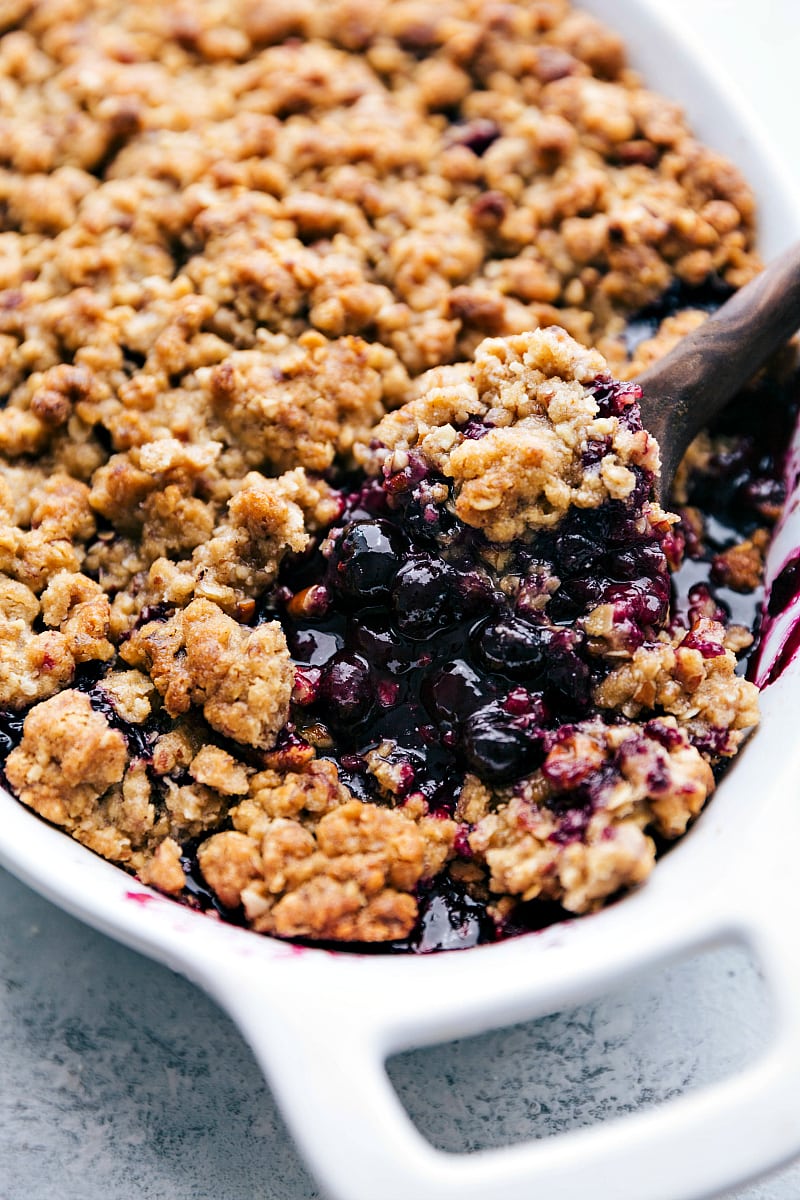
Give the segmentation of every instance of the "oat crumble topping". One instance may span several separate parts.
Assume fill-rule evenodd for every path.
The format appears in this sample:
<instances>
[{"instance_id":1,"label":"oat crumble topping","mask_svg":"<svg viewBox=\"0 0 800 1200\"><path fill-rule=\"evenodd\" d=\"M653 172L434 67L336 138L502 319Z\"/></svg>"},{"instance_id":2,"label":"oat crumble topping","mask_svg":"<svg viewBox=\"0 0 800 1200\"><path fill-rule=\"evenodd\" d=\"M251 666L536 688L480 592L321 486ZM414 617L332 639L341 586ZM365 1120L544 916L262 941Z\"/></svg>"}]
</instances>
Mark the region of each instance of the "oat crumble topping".
<instances>
[{"instance_id":1,"label":"oat crumble topping","mask_svg":"<svg viewBox=\"0 0 800 1200\"><path fill-rule=\"evenodd\" d=\"M648 877L660 845L685 833L758 716L757 691L736 669L746 651L771 528L781 509L779 447L758 452L736 424L698 438L677 481L675 515L651 500L659 449L639 421L635 377L757 271L752 192L733 166L695 140L677 106L648 91L626 62L622 39L564 0L298 0L289 7L278 0L18 0L0 14L0 724L6 782L23 804L161 891L276 936L428 949L469 944L535 925L534 904L583 914ZM730 529L708 519L715 490L734 497Z\"/></svg>"}]
</instances>

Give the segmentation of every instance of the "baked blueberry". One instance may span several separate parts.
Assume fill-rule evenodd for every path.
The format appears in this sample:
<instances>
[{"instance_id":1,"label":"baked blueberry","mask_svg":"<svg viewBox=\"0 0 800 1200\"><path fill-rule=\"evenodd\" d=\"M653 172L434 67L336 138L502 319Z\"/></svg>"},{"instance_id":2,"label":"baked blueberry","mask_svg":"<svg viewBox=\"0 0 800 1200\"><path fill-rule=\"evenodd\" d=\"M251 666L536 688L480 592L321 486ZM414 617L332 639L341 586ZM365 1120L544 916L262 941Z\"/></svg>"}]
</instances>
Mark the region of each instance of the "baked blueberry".
<instances>
[{"instance_id":1,"label":"baked blueberry","mask_svg":"<svg viewBox=\"0 0 800 1200\"><path fill-rule=\"evenodd\" d=\"M331 579L333 586L340 595L350 600L366 603L387 599L398 566L399 556L403 547L403 540L399 530L384 520L377 519L369 521L355 521L345 527L335 543L331 558Z\"/></svg>"},{"instance_id":2,"label":"baked blueberry","mask_svg":"<svg viewBox=\"0 0 800 1200\"><path fill-rule=\"evenodd\" d=\"M427 676L422 686L422 698L428 712L436 723L457 724L485 702L491 685L486 677L482 676L462 659L451 662L447 662Z\"/></svg>"},{"instance_id":3,"label":"baked blueberry","mask_svg":"<svg viewBox=\"0 0 800 1200\"><path fill-rule=\"evenodd\" d=\"M397 573L392 590L392 605L399 629L405 636L418 640L430 637L434 632L445 628L456 620L456 582L454 570L440 558L428 553L419 553L408 558Z\"/></svg>"},{"instance_id":4,"label":"baked blueberry","mask_svg":"<svg viewBox=\"0 0 800 1200\"><path fill-rule=\"evenodd\" d=\"M373 684L369 666L364 658L341 650L329 661L320 679L319 695L326 707L326 714L331 724L339 725L363 721L369 712L374 700Z\"/></svg>"},{"instance_id":5,"label":"baked blueberry","mask_svg":"<svg viewBox=\"0 0 800 1200\"><path fill-rule=\"evenodd\" d=\"M530 725L528 718L521 718L509 713L501 703L493 702L473 712L463 723L460 734L460 745L466 764L483 780L495 783L505 783L519 778L534 768L541 755L536 729Z\"/></svg>"},{"instance_id":6,"label":"baked blueberry","mask_svg":"<svg viewBox=\"0 0 800 1200\"><path fill-rule=\"evenodd\" d=\"M514 678L528 679L540 676L545 666L545 657L548 646L548 631L542 627L534 625L515 617L506 618L486 624L477 633L475 639L477 656L485 669Z\"/></svg>"}]
</instances>

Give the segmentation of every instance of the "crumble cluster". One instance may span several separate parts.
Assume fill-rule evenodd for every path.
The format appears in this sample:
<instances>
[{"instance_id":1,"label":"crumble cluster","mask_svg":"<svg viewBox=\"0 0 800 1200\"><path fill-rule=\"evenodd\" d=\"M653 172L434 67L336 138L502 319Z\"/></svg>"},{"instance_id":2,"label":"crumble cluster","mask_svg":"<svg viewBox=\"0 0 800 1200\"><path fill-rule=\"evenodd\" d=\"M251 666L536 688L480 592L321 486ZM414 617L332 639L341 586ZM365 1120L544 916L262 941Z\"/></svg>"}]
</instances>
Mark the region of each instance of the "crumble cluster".
<instances>
[{"instance_id":1,"label":"crumble cluster","mask_svg":"<svg viewBox=\"0 0 800 1200\"><path fill-rule=\"evenodd\" d=\"M571 912L589 912L610 895L643 881L652 869L656 850L646 828L672 839L684 833L690 819L698 814L714 786L712 770L670 717L639 726L609 726L596 719L567 730L549 752L541 769L520 785L494 794L473 776L466 781L458 813L474 827L469 839L472 850L488 864L492 890L524 899L555 899ZM601 775L599 802L593 812L578 816L573 810L565 822L563 809L559 812L559 797L589 779L594 772Z\"/></svg>"},{"instance_id":2,"label":"crumble cluster","mask_svg":"<svg viewBox=\"0 0 800 1200\"><path fill-rule=\"evenodd\" d=\"M719 626L711 633L721 654L707 660L681 643L675 649L665 644L636 651L632 662L615 670L597 690L594 699L604 716L610 709L634 718L654 711L680 715L614 725L595 719L563 728L539 771L510 788L490 789L473 776L467 778L457 812L471 827L468 846L489 870L491 891L527 900L539 898L558 901L570 912L590 912L609 897L646 879L656 861L652 832L669 841L681 836L714 790L715 780L707 758L735 754L745 732L758 722L757 689L735 675L736 655L722 648L724 630ZM710 755L703 755L689 735L699 729L722 731ZM589 807L575 807L575 790L585 788L591 800Z\"/></svg>"},{"instance_id":3,"label":"crumble cluster","mask_svg":"<svg viewBox=\"0 0 800 1200\"><path fill-rule=\"evenodd\" d=\"M616 663L595 690L598 709L625 716L628 725L582 722L535 774L510 790L469 781L454 820L431 817L417 801L390 806L354 799L331 765L285 737L295 675L281 624L261 617L285 556L303 554L342 511L330 468L396 469L412 450L455 485L454 515L498 545L556 525L571 510L630 498L639 471L657 470L657 449L647 435L598 412L589 384L607 369L630 377L702 317L679 312L629 359L621 336L630 313L657 299L674 280L697 285L713 274L736 288L755 273L752 193L732 166L694 140L678 108L646 90L626 64L621 39L564 1L412 0L233 1L12 0L0 17L0 706L25 729L5 763L6 780L26 805L169 894L183 892L186 844L196 844L200 870L217 897L262 933L384 941L405 936L417 920L416 889L457 855L482 866L497 896L549 895L582 912L651 869L650 826L676 837L713 787L706 758L732 753L756 715L752 689L732 673L741 632L667 633L632 651L617 643L613 615L595 608L585 631ZM551 838L559 794L578 785L556 758L609 765L591 825L568 844ZM718 566L744 588L757 576L764 545L756 540ZM705 758L686 737L722 729ZM654 709L668 734L643 733ZM484 425L482 438L464 433L471 420Z\"/></svg>"},{"instance_id":4,"label":"crumble cluster","mask_svg":"<svg viewBox=\"0 0 800 1200\"><path fill-rule=\"evenodd\" d=\"M199 863L205 879L228 907L242 905L248 921L256 931L329 940L381 941L402 938L416 921L416 902L411 894L421 879L434 877L451 855L456 823L426 817L412 806L401 812L352 799L331 761L313 761L303 773L262 772L253 778L247 799L231 810L233 830L214 835L199 848Z\"/></svg>"},{"instance_id":5,"label":"crumble cluster","mask_svg":"<svg viewBox=\"0 0 800 1200\"><path fill-rule=\"evenodd\" d=\"M636 485L635 465L655 475L660 467L657 443L642 429L629 428L618 415L602 415L590 386L609 369L599 352L581 348L562 330L557 327L503 339L487 339L476 349L474 362L422 377L420 398L387 415L374 430L375 448L360 447L360 458L371 471L392 475L406 466L410 451L416 452L430 468L455 482L455 514L469 526L482 530L491 542L508 543L557 524L570 507L592 508L609 499L627 500Z\"/></svg>"}]
</instances>

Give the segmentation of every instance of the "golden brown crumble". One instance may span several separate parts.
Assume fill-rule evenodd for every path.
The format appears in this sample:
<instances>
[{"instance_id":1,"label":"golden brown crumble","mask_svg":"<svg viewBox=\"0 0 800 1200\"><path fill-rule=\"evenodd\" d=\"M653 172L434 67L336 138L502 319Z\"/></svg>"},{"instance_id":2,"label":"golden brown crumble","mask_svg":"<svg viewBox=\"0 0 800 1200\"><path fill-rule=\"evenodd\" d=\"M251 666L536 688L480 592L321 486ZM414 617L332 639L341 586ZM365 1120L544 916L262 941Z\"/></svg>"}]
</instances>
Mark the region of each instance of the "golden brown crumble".
<instances>
[{"instance_id":1,"label":"golden brown crumble","mask_svg":"<svg viewBox=\"0 0 800 1200\"><path fill-rule=\"evenodd\" d=\"M92 709L89 699L81 693L66 690L33 708L26 719L22 743L7 757L5 769L8 780L23 801L45 818L74 831L92 811L95 802L105 794L110 786L121 782L127 762L127 751L124 735L110 727L106 719Z\"/></svg>"},{"instance_id":2,"label":"golden brown crumble","mask_svg":"<svg viewBox=\"0 0 800 1200\"><path fill-rule=\"evenodd\" d=\"M656 472L659 449L647 434L599 412L588 386L601 373L632 378L704 318L683 307L629 354L622 336L627 318L678 283L743 285L757 270L752 193L732 165L694 140L679 108L648 91L627 65L621 38L563 0L296 0L195 0L42 0L12 4L0 15L0 707L25 717L21 742L4 763L7 781L24 804L167 894L182 893L186 842L199 838L198 867L216 897L260 933L377 942L407 937L418 917L417 890L456 854L457 822L432 817L418 797L406 797L390 741L375 746L368 763L381 803L355 799L326 758L324 731L300 746L281 742L296 678L282 628L259 609L287 555L301 556L340 511L329 468L401 471L413 452L454 485L454 514L491 540L485 556L502 575L506 544L555 526L568 512L630 497L639 471ZM584 623L595 655L611 664L593 699L629 723L584 722L548 752L545 765L512 789L466 780L458 810L473 860L459 865L500 897L553 899L580 913L647 876L655 853L647 830L678 837L714 788L710 766L688 738L722 731L714 754L732 755L757 716L756 690L733 672L748 632L713 622L626 651L607 606L598 605ZM615 760L622 773L574 839L559 840L558 797L581 770ZM733 589L757 586L769 534L761 529L717 558L714 572ZM652 504L648 525L666 528L673 519ZM485 437L466 436L469 420L483 422ZM544 609L553 580L531 604ZM693 462L711 453L699 440ZM663 728L647 730L653 708Z\"/></svg>"},{"instance_id":3,"label":"golden brown crumble","mask_svg":"<svg viewBox=\"0 0 800 1200\"><path fill-rule=\"evenodd\" d=\"M460 815L474 827L469 839L471 848L488 865L492 890L529 899L540 898L559 901L567 910L580 913L592 910L614 893L642 881L651 871L655 855L654 844L644 831L650 828L671 839L681 835L715 787L710 767L672 718L663 718L656 727L608 726L599 721L587 722L551 749L541 770L519 786L493 794L474 777L466 784L460 804ZM585 827L564 839L557 809L559 796L612 758L620 764L620 778L606 789L601 807L586 818Z\"/></svg>"},{"instance_id":4,"label":"golden brown crumble","mask_svg":"<svg viewBox=\"0 0 800 1200\"><path fill-rule=\"evenodd\" d=\"M204 879L230 908L242 904L249 922L257 931L334 940L382 941L403 937L411 931L417 918L417 904L412 892L421 879L435 876L449 856L456 829L455 823L388 809L352 799L331 762L313 761L305 772L284 775L266 772L251 779L249 798L230 811L235 830L214 835L201 845L198 857Z\"/></svg>"},{"instance_id":5,"label":"golden brown crumble","mask_svg":"<svg viewBox=\"0 0 800 1200\"><path fill-rule=\"evenodd\" d=\"M757 690L753 684L735 674L736 660L734 653L725 647L725 631L722 625L707 618L700 618L687 636L679 635L675 642L663 641L636 649L629 661L611 671L596 689L595 700L599 708L617 711L634 720L643 711L657 709L675 716L688 731L713 728L727 731L724 754L733 754L740 744L745 731L758 722ZM709 656L707 651L712 646L716 652Z\"/></svg>"},{"instance_id":6,"label":"golden brown crumble","mask_svg":"<svg viewBox=\"0 0 800 1200\"><path fill-rule=\"evenodd\" d=\"M530 532L557 524L570 507L595 508L607 499L627 499L635 485L634 465L655 473L659 464L657 443L643 430L631 433L616 416L602 417L587 387L608 368L600 353L583 348L558 327L503 339L487 339L476 350L474 362L464 366L462 381L433 382L422 396L385 417L374 431L378 449L361 448L360 457L372 471L398 471L413 450L455 484L455 512L466 524L483 530L490 541L504 543L528 536ZM458 429L474 417L489 427L485 436L474 440ZM594 471L587 471L582 458L593 444L601 448Z\"/></svg>"},{"instance_id":7,"label":"golden brown crumble","mask_svg":"<svg viewBox=\"0 0 800 1200\"><path fill-rule=\"evenodd\" d=\"M265 749L271 748L288 717L293 674L283 631L277 622L269 622L251 630L243 627L208 600L197 600L166 621L148 622L138 628L120 650L124 660L137 667L145 667L162 697L167 713L174 718L188 711L193 703L201 708L209 726L235 741Z\"/></svg>"},{"instance_id":8,"label":"golden brown crumble","mask_svg":"<svg viewBox=\"0 0 800 1200\"><path fill-rule=\"evenodd\" d=\"M713 575L715 581L725 584L734 590L745 592L752 591L761 584L763 573L766 553L770 540L770 531L765 528L759 528L748 538L718 555L714 560Z\"/></svg>"}]
</instances>

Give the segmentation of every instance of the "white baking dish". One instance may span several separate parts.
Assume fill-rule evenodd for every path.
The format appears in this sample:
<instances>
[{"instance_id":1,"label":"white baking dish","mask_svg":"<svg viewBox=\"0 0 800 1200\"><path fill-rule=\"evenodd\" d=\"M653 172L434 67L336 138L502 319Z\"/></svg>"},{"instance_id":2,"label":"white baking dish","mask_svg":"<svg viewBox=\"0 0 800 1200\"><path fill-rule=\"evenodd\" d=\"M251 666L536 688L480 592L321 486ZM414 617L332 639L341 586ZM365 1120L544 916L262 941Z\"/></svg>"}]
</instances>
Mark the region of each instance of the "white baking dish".
<instances>
[{"instance_id":1,"label":"white baking dish","mask_svg":"<svg viewBox=\"0 0 800 1200\"><path fill-rule=\"evenodd\" d=\"M800 891L796 865L800 836L800 746L793 715L800 698L800 663L762 693L763 724L690 835L672 852L641 891L601 914L498 945L425 958L365 957L301 950L218 923L161 898L33 816L6 793L0 792L0 862L56 903L103 931L178 970L205 988L232 1015L254 1048L302 1151L330 1192L341 1200L517 1200L540 1194L556 1200L669 1200L692 1200L744 1181L800 1152ZM533 1017L584 1000L658 963L725 940L737 940L752 948L764 971L775 1007L772 1040L764 1056L741 1075L635 1116L539 1142L460 1157L434 1150L411 1124L382 1067L388 1053ZM625 34L634 63L653 87L683 102L700 137L738 162L758 193L761 217L760 246L768 258L800 236L800 207L757 130L701 59L643 0L584 0L585 6ZM791 505L767 566L774 576L791 548L800 544L800 509Z\"/></svg>"}]
</instances>

